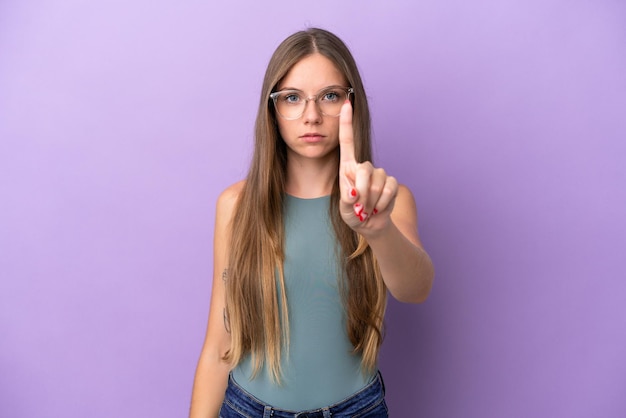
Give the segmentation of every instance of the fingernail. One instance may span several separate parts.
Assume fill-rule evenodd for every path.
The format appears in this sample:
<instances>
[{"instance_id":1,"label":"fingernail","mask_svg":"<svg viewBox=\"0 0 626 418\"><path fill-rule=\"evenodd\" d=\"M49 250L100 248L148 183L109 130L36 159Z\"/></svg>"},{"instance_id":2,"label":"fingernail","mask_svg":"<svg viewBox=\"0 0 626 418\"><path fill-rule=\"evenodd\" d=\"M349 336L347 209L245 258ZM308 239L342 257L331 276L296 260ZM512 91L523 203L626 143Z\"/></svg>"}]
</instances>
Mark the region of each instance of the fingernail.
<instances>
[{"instance_id":1,"label":"fingernail","mask_svg":"<svg viewBox=\"0 0 626 418\"><path fill-rule=\"evenodd\" d=\"M359 216L359 220L362 222L363 222L368 218L368 214L364 212L363 212L358 215Z\"/></svg>"},{"instance_id":2,"label":"fingernail","mask_svg":"<svg viewBox=\"0 0 626 418\"><path fill-rule=\"evenodd\" d=\"M354 210L356 215L360 217L364 209L362 204L358 203L354 204Z\"/></svg>"},{"instance_id":3,"label":"fingernail","mask_svg":"<svg viewBox=\"0 0 626 418\"><path fill-rule=\"evenodd\" d=\"M372 213L374 214L372 215L376 215L378 212L379 211L375 208L374 208Z\"/></svg>"},{"instance_id":4,"label":"fingernail","mask_svg":"<svg viewBox=\"0 0 626 418\"><path fill-rule=\"evenodd\" d=\"M353 197L356 197L357 195L357 190L354 188L353 187L350 191L350 195Z\"/></svg>"}]
</instances>

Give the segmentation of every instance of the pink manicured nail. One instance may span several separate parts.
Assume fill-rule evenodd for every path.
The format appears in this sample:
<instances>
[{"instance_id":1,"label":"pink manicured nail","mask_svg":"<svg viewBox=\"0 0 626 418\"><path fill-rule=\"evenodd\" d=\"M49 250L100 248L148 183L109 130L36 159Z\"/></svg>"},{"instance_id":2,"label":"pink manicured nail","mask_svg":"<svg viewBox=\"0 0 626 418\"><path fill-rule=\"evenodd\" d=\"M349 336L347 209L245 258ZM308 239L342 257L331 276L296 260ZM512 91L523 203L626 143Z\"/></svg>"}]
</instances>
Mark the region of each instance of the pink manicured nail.
<instances>
[{"instance_id":1,"label":"pink manicured nail","mask_svg":"<svg viewBox=\"0 0 626 418\"><path fill-rule=\"evenodd\" d=\"M362 222L363 222L368 218L368 214L365 212L363 212L358 215L359 216L359 220Z\"/></svg>"},{"instance_id":2,"label":"pink manicured nail","mask_svg":"<svg viewBox=\"0 0 626 418\"><path fill-rule=\"evenodd\" d=\"M375 208L374 208L372 213L374 214L372 215L376 215L378 212L379 211Z\"/></svg>"},{"instance_id":3,"label":"pink manicured nail","mask_svg":"<svg viewBox=\"0 0 626 418\"><path fill-rule=\"evenodd\" d=\"M362 204L358 203L354 204L354 211L356 215L360 217L364 209Z\"/></svg>"}]
</instances>

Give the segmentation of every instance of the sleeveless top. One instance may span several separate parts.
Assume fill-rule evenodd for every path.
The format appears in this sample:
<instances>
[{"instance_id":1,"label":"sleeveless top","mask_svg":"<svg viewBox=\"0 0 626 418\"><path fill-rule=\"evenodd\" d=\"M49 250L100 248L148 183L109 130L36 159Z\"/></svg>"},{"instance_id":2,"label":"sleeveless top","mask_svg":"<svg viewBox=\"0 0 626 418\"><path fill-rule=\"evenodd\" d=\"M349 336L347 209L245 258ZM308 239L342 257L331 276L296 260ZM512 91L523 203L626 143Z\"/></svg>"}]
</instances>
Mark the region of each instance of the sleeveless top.
<instances>
[{"instance_id":1,"label":"sleeveless top","mask_svg":"<svg viewBox=\"0 0 626 418\"><path fill-rule=\"evenodd\" d=\"M251 380L254 365L249 354L232 371L233 380L245 390L261 401L276 408L295 411L314 409L335 404L358 391L369 383L374 376L365 376L360 368L361 356L352 354L353 347L347 335L345 311L338 286L339 268L336 249L338 245L328 213L330 196L311 199L303 199L286 195L284 215L285 229L285 252L284 275L288 304L290 343L288 356L282 349L282 375L280 384L273 383L265 367Z\"/></svg>"}]
</instances>

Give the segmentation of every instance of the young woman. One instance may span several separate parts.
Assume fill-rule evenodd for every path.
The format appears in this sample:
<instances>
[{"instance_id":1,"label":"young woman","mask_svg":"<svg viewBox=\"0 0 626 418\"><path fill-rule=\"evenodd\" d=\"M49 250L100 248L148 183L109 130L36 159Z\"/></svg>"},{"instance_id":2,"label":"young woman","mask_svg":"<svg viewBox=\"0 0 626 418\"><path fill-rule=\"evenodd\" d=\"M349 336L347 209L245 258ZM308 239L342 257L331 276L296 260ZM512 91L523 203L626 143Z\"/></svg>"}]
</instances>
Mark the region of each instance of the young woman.
<instances>
[{"instance_id":1,"label":"young woman","mask_svg":"<svg viewBox=\"0 0 626 418\"><path fill-rule=\"evenodd\" d=\"M387 292L400 301L419 303L430 293L434 268L418 237L416 206L411 192L383 170L372 166L369 111L366 96L354 59L343 42L333 34L319 29L311 29L290 35L275 51L266 70L256 123L254 156L246 179L227 188L218 199L215 225L213 286L206 338L196 371L190 417L387 417L383 383L377 367Z\"/></svg>"}]
</instances>

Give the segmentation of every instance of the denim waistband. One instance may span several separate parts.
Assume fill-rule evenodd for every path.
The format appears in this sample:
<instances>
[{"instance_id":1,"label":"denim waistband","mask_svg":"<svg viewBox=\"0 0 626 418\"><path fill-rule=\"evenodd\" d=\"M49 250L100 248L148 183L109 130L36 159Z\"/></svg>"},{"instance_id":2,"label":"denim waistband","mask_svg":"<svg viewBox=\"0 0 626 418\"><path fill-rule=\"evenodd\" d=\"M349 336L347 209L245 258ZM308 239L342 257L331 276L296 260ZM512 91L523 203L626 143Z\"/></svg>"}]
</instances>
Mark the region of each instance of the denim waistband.
<instances>
[{"instance_id":1,"label":"denim waistband","mask_svg":"<svg viewBox=\"0 0 626 418\"><path fill-rule=\"evenodd\" d=\"M224 403L238 411L244 416L270 418L329 418L335 415L344 416L350 416L364 414L368 411L375 408L384 401L385 388L380 372L378 372L370 383L360 390L347 398L333 405L317 409L302 411L292 411L275 408L266 404L252 395L239 386L230 375L226 391Z\"/></svg>"}]
</instances>

